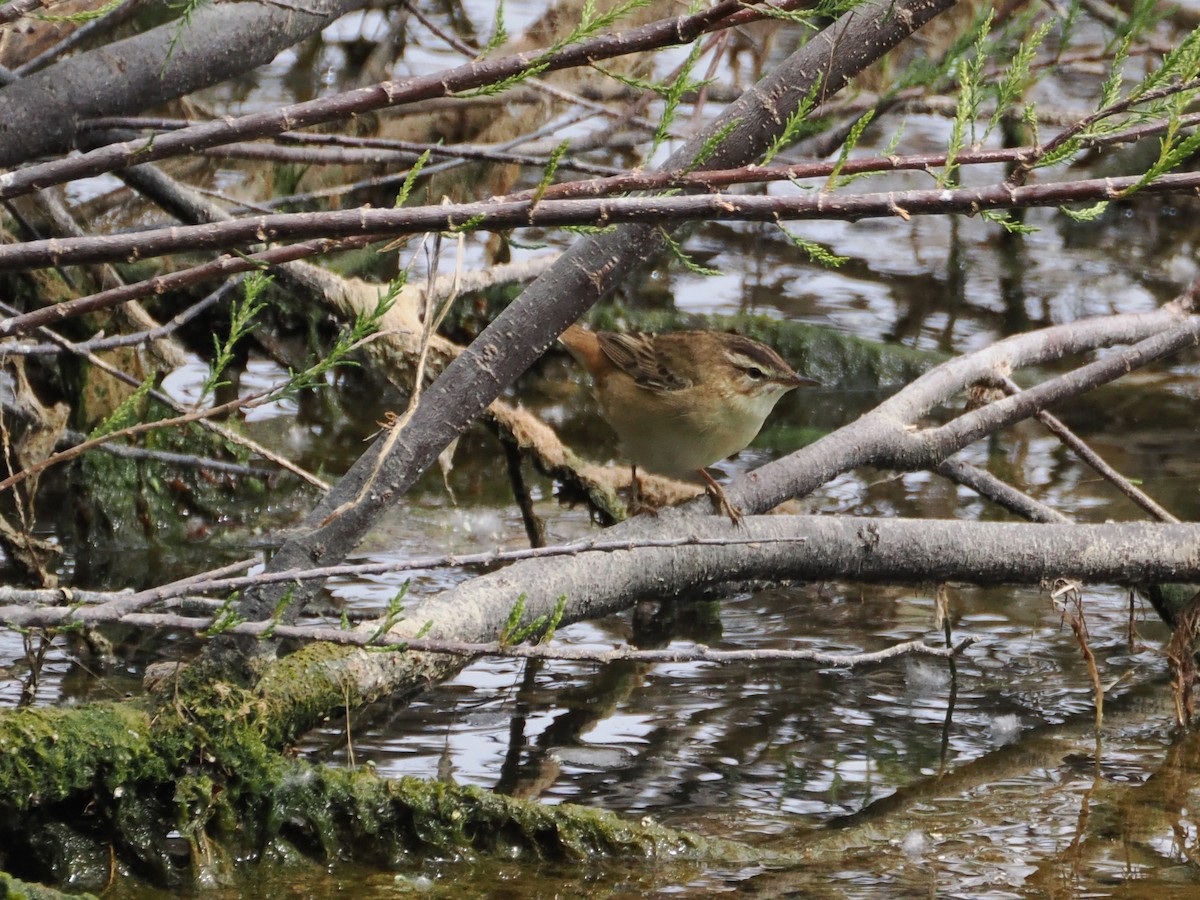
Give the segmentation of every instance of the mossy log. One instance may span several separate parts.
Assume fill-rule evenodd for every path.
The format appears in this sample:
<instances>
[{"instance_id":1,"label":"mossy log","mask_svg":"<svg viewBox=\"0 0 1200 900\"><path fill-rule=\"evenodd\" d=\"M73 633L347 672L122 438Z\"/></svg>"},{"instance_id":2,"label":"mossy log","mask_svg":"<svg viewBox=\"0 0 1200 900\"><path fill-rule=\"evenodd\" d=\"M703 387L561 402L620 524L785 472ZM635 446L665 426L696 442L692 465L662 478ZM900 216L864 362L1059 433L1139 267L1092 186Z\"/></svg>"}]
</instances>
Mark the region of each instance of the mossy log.
<instances>
[{"instance_id":1,"label":"mossy log","mask_svg":"<svg viewBox=\"0 0 1200 900\"><path fill-rule=\"evenodd\" d=\"M284 715L296 712L295 695L271 696L281 685L280 678L268 679L269 690L254 690L211 676L195 666L161 682L157 695L120 703L96 703L73 709L21 709L0 714L0 869L27 880L98 890L108 884L115 868L164 886L210 883L227 873L229 860L351 860L388 868L416 865L429 856L458 859L499 853L503 858L581 862L598 855L648 860L751 860L757 855L742 845L718 841L569 804L548 806L498 795L482 789L404 778L389 781L369 769L333 770L287 757L285 740L295 732Z\"/></svg>"}]
</instances>

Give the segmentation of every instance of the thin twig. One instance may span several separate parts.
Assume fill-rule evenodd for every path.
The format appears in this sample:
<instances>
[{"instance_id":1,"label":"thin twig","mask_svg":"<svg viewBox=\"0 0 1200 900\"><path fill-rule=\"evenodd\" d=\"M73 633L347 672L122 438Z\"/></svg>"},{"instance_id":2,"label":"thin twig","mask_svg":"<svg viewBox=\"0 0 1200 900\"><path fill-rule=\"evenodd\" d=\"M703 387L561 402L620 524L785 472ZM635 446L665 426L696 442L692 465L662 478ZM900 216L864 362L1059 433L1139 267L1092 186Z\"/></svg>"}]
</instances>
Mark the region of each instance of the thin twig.
<instances>
[{"instance_id":1,"label":"thin twig","mask_svg":"<svg viewBox=\"0 0 1200 900\"><path fill-rule=\"evenodd\" d=\"M954 482L970 488L982 496L1032 521L1049 523L1070 524L1070 519L1052 508L1014 488L988 472L957 458L953 457L942 462L936 467L937 473Z\"/></svg>"},{"instance_id":2,"label":"thin twig","mask_svg":"<svg viewBox=\"0 0 1200 900\"><path fill-rule=\"evenodd\" d=\"M1136 504L1158 521L1176 523L1181 521L1160 505L1112 467L1059 419L1043 409L1035 417L1086 464L1111 483ZM1011 395L1019 394L1022 390L1011 378L1005 377L1001 381L1005 391Z\"/></svg>"},{"instance_id":3,"label":"thin twig","mask_svg":"<svg viewBox=\"0 0 1200 900\"><path fill-rule=\"evenodd\" d=\"M225 440L243 447L299 477L320 490L328 491L330 486L327 482L286 458L249 437L232 430L210 418L200 418L198 424ZM86 349L82 348L43 325L38 331L66 351L82 356L91 364L117 379L133 387L139 387L137 379ZM170 396L157 389L152 389L147 395L182 415L186 410ZM234 283L230 282L195 306L203 306L209 298L215 300ZM183 322L196 313L194 309L181 314ZM0 302L0 309L14 315L15 310ZM178 326L169 322L169 326L161 326L153 332L165 327L171 329ZM66 448L61 453L72 452L73 448ZM250 397L245 399L250 402L256 398ZM52 464L49 458L42 462ZM4 490L4 486L0 484L0 491ZM0 354L5 349L0 346Z\"/></svg>"},{"instance_id":4,"label":"thin twig","mask_svg":"<svg viewBox=\"0 0 1200 900\"><path fill-rule=\"evenodd\" d=\"M341 565L307 569L294 569L235 577L230 575L262 563L258 558L247 559L142 591L109 592L0 588L0 602L28 606L58 605L65 601L78 605L73 616L60 616L55 623L60 624L70 618L82 618L86 621L108 621L130 612L176 597L241 589L264 584L324 580L334 577L353 577L445 568L488 567L521 560L595 552L627 552L641 549L779 543L803 543L803 539L679 537L656 540L593 541L507 551L494 550L477 553L428 556L396 561Z\"/></svg>"},{"instance_id":5,"label":"thin twig","mask_svg":"<svg viewBox=\"0 0 1200 900\"><path fill-rule=\"evenodd\" d=\"M1063 614L1071 628L1079 646L1086 665L1093 688L1095 711L1095 729L1098 736L1103 722L1104 690L1097 667L1095 656L1090 647L1087 625L1083 612L1083 602L1080 583L1062 578L1055 580L1050 596L1053 602L1061 608Z\"/></svg>"},{"instance_id":6,"label":"thin twig","mask_svg":"<svg viewBox=\"0 0 1200 900\"><path fill-rule=\"evenodd\" d=\"M69 342L64 339L37 344L10 343L3 345L2 353L9 356L30 356L53 355L64 353L89 353L105 351L123 347L140 345L168 335L210 308L239 283L237 278L228 281L219 288L158 327L140 332L110 336L101 336L78 342ZM17 314L15 309L9 314Z\"/></svg>"},{"instance_id":7,"label":"thin twig","mask_svg":"<svg viewBox=\"0 0 1200 900\"><path fill-rule=\"evenodd\" d=\"M378 634L369 627L351 631L336 628L280 625L269 621L234 625L223 633L317 641L356 646L393 647L406 651L448 654L470 658L493 657L604 663L623 661L652 663L709 662L724 664L747 661L809 662L824 667L847 669L877 664L912 655L949 659L960 655L978 639L968 636L949 647L934 647L920 640L907 641L878 651L855 653L831 653L807 649L714 650L702 645L644 650L624 647L607 649L536 644L509 645L406 638L390 633ZM212 618L178 616L166 614L132 614L122 619L122 623L139 627L183 629L197 631L209 628Z\"/></svg>"}]
</instances>

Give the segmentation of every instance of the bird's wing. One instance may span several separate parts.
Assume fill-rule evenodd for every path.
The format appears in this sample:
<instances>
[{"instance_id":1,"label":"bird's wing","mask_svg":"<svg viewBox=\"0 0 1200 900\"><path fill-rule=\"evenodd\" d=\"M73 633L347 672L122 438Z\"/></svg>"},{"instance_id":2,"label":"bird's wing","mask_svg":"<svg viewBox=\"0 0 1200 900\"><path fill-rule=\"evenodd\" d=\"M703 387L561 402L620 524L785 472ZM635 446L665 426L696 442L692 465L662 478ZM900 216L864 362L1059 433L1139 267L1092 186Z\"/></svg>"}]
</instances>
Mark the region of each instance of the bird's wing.
<instances>
[{"instance_id":1,"label":"bird's wing","mask_svg":"<svg viewBox=\"0 0 1200 900\"><path fill-rule=\"evenodd\" d=\"M654 347L654 335L642 333L625 334L605 332L598 334L600 347L611 362L635 380L639 386L654 392L666 392L684 389L692 385L690 380L669 370L661 364Z\"/></svg>"}]
</instances>

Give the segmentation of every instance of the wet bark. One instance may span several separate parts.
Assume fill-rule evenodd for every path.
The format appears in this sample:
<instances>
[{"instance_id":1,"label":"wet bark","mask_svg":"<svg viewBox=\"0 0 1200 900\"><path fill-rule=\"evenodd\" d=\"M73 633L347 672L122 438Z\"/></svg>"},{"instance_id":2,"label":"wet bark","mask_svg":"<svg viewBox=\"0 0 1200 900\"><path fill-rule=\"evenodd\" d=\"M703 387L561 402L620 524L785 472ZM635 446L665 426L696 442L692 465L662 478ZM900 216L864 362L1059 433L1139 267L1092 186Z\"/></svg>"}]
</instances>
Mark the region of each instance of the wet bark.
<instances>
[{"instance_id":1,"label":"wet bark","mask_svg":"<svg viewBox=\"0 0 1200 900\"><path fill-rule=\"evenodd\" d=\"M138 35L69 58L0 89L0 166L11 166L51 152L70 150L88 118L136 113L251 70L272 60L279 52L312 35L344 13L368 5L368 0L309 0L305 3L214 2L200 5L187 23L175 20Z\"/></svg>"}]
</instances>

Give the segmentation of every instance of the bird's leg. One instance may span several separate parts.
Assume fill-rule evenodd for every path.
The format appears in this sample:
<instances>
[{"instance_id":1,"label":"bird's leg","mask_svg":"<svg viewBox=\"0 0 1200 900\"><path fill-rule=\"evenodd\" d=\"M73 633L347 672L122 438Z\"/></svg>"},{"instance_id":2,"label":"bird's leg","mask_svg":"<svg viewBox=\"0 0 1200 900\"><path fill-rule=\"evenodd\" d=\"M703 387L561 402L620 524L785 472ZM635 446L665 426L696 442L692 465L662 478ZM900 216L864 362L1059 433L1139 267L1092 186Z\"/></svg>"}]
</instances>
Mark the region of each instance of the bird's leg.
<instances>
[{"instance_id":1,"label":"bird's leg","mask_svg":"<svg viewBox=\"0 0 1200 900\"><path fill-rule=\"evenodd\" d=\"M706 483L706 491L713 503L714 509L718 514L723 513L727 515L735 526L740 525L744 514L729 502L722 488L712 477L704 467L697 470Z\"/></svg>"},{"instance_id":2,"label":"bird's leg","mask_svg":"<svg viewBox=\"0 0 1200 900\"><path fill-rule=\"evenodd\" d=\"M647 513L657 516L658 510L654 507L644 503L641 498L641 487L637 472L637 468L636 464L631 464L631 480L629 498L628 511L630 515L637 515L643 513Z\"/></svg>"}]
</instances>

